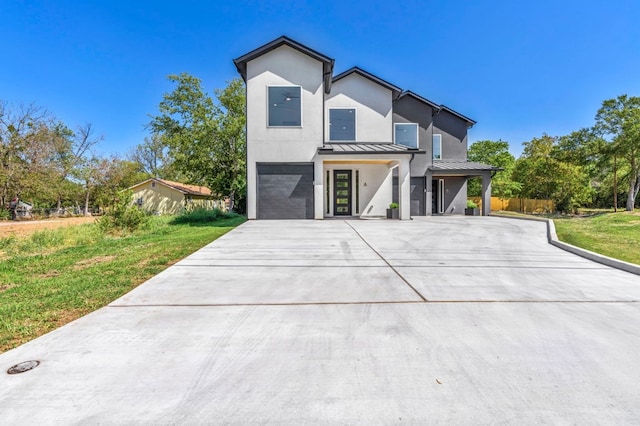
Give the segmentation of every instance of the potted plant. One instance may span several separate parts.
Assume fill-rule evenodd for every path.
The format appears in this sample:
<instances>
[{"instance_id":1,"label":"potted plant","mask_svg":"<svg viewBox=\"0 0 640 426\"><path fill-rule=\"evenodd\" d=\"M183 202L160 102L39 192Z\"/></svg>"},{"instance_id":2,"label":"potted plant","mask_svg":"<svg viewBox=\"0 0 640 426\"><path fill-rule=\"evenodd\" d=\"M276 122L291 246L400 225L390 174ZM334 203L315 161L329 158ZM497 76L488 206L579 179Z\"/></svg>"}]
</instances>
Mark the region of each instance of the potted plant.
<instances>
[{"instance_id":1,"label":"potted plant","mask_svg":"<svg viewBox=\"0 0 640 426\"><path fill-rule=\"evenodd\" d=\"M465 215L479 216L480 212L478 206L475 202L471 200L467 200L467 207L465 210Z\"/></svg>"},{"instance_id":2,"label":"potted plant","mask_svg":"<svg viewBox=\"0 0 640 426\"><path fill-rule=\"evenodd\" d=\"M390 219L398 219L399 217L399 207L398 203L394 202L390 203L389 207L386 211L387 218Z\"/></svg>"}]
</instances>

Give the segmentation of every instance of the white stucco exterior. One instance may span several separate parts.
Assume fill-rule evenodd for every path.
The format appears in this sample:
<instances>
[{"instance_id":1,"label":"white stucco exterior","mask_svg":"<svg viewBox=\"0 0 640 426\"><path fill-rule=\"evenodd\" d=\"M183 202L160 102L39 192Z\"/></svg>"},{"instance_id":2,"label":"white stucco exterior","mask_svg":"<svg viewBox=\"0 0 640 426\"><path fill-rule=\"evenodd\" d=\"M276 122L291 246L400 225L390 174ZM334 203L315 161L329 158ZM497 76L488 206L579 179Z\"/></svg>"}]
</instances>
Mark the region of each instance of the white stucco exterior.
<instances>
[{"instance_id":1,"label":"white stucco exterior","mask_svg":"<svg viewBox=\"0 0 640 426\"><path fill-rule=\"evenodd\" d=\"M329 109L334 108L356 108L356 142L372 142L393 143L392 107L393 103L392 92L388 89L383 87L356 73L353 73L333 83L331 93L325 96L325 110L326 136L325 141L329 142Z\"/></svg>"},{"instance_id":2,"label":"white stucco exterior","mask_svg":"<svg viewBox=\"0 0 640 426\"><path fill-rule=\"evenodd\" d=\"M247 63L247 214L250 219L256 219L256 162L312 162L323 140L323 117L324 91L322 63L287 46L281 46ZM301 106L302 122L300 127L268 127L268 90L268 86L301 86Z\"/></svg>"},{"instance_id":3,"label":"white stucco exterior","mask_svg":"<svg viewBox=\"0 0 640 426\"><path fill-rule=\"evenodd\" d=\"M320 218L335 216L385 217L391 201L397 196L400 219L411 219L411 196L415 196L420 215L431 214L432 173L429 167L433 162L428 158L417 159L417 175L411 175L412 160L430 154L431 137L437 123L443 129L442 153L448 155L452 149L466 149L466 129L475 122L442 105L438 105L383 80L357 67L333 77L334 60L283 35L233 61L246 82L247 104L247 214L249 219ZM394 122L418 123L419 146L394 145ZM455 176L461 176L465 188L467 175L478 175L477 171L468 172L462 164L461 169L452 173L445 168L440 172L450 184L437 195L447 202L446 191L452 192ZM333 128L335 137L343 137L348 140L331 140L331 109L352 109L355 113L355 136L349 113L336 113L333 119L343 127ZM459 213L465 201L462 195L449 201L451 213ZM271 89L282 100L269 99L269 89L276 87L291 87L295 89ZM292 115L298 104L288 103L298 99L298 87L300 92L300 117ZM336 175L338 182L334 187L334 171L348 171L351 175L351 183L345 172ZM346 188L352 192L350 198L345 198ZM466 150L459 155L466 162ZM270 126L269 111L273 112Z\"/></svg>"}]
</instances>

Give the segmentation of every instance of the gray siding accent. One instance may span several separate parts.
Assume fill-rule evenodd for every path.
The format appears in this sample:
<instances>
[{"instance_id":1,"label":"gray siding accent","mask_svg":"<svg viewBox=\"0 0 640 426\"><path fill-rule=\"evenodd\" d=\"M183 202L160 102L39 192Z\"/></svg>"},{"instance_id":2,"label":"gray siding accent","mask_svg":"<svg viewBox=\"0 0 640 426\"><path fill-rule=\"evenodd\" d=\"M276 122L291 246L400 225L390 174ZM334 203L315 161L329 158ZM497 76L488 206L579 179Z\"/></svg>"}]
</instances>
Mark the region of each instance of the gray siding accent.
<instances>
[{"instance_id":1,"label":"gray siding accent","mask_svg":"<svg viewBox=\"0 0 640 426\"><path fill-rule=\"evenodd\" d=\"M433 133L442 135L442 160L458 159L467 160L467 136L468 122L455 115L442 109L433 119Z\"/></svg>"},{"instance_id":2,"label":"gray siding accent","mask_svg":"<svg viewBox=\"0 0 640 426\"><path fill-rule=\"evenodd\" d=\"M314 219L314 189L313 185L314 173L314 163L263 163L257 165L257 219Z\"/></svg>"},{"instance_id":3,"label":"gray siding accent","mask_svg":"<svg viewBox=\"0 0 640 426\"><path fill-rule=\"evenodd\" d=\"M467 199L467 186L465 177L444 177L445 183L445 214L460 214L464 215ZM441 178L441 177L434 176L434 179Z\"/></svg>"},{"instance_id":4,"label":"gray siding accent","mask_svg":"<svg viewBox=\"0 0 640 426\"><path fill-rule=\"evenodd\" d=\"M426 208L425 177L411 177L410 186L410 216L426 216ZM392 201L398 203L399 201L399 181L396 170L396 175L393 176Z\"/></svg>"},{"instance_id":5,"label":"gray siding accent","mask_svg":"<svg viewBox=\"0 0 640 426\"><path fill-rule=\"evenodd\" d=\"M428 167L432 161L432 147L431 143L432 131L432 117L433 111L432 107L410 96L403 96L394 103L393 123L418 123L418 147L420 151L425 151L427 155L416 155L411 162L411 176L424 176Z\"/></svg>"}]
</instances>

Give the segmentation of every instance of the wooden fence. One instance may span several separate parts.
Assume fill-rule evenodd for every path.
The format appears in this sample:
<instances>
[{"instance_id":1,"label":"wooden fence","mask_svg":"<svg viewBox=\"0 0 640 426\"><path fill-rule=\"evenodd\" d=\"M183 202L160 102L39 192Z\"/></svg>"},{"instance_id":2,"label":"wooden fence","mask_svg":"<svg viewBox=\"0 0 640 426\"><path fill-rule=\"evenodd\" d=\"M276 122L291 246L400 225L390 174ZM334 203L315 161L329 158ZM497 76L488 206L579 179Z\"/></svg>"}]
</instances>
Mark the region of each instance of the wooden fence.
<instances>
[{"instance_id":1,"label":"wooden fence","mask_svg":"<svg viewBox=\"0 0 640 426\"><path fill-rule=\"evenodd\" d=\"M525 213L549 213L555 211L555 206L552 200L544 200L520 198L515 198L503 199L496 197L491 197L491 211L509 211ZM482 199L479 197L470 197L469 199L473 200L481 209L482 205Z\"/></svg>"}]
</instances>

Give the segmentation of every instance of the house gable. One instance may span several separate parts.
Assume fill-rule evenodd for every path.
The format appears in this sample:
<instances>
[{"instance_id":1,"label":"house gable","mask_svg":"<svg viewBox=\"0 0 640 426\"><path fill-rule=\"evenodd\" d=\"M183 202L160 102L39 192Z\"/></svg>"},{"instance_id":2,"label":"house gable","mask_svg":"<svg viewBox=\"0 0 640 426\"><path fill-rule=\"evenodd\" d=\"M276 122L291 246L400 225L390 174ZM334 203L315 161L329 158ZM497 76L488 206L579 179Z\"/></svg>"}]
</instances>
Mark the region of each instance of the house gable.
<instances>
[{"instance_id":1,"label":"house gable","mask_svg":"<svg viewBox=\"0 0 640 426\"><path fill-rule=\"evenodd\" d=\"M349 108L355 110L355 139L350 142L371 143L393 143L392 121L393 101L400 93L399 88L359 68L355 67L334 77L331 93L325 96L325 120L326 124L325 137L325 142L343 142L339 140L331 140L331 109Z\"/></svg>"}]
</instances>

